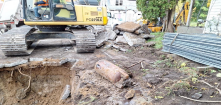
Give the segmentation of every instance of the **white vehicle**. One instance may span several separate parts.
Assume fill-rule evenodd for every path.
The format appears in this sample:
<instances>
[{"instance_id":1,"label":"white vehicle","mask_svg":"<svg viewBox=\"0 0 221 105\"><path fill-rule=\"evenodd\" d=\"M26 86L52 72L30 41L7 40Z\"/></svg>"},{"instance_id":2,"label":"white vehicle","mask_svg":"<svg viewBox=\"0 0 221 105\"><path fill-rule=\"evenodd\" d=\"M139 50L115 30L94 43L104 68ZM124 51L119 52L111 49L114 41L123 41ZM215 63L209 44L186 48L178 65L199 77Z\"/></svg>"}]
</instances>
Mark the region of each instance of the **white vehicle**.
<instances>
[{"instance_id":1,"label":"white vehicle","mask_svg":"<svg viewBox=\"0 0 221 105\"><path fill-rule=\"evenodd\" d=\"M105 6L107 7L108 17L109 17L108 20L108 25L110 25L114 31L115 27L116 26L124 22L130 21L131 22L136 22L136 20L142 17L141 12L137 10L136 1L137 0L101 0L100 4L101 6Z\"/></svg>"},{"instance_id":2,"label":"white vehicle","mask_svg":"<svg viewBox=\"0 0 221 105\"><path fill-rule=\"evenodd\" d=\"M0 31L1 29L0 34L1 34L12 28L15 28L17 25L22 24L23 24L23 20L22 9L21 0L4 0L2 7L0 10Z\"/></svg>"}]
</instances>

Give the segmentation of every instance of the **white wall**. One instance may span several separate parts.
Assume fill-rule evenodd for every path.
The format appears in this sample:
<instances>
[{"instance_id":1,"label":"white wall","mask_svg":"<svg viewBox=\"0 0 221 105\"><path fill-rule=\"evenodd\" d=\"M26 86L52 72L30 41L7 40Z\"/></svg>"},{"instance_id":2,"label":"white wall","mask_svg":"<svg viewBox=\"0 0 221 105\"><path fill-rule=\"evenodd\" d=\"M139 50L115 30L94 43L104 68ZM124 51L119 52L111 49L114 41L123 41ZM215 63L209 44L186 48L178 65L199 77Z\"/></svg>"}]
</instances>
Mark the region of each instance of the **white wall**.
<instances>
[{"instance_id":1,"label":"white wall","mask_svg":"<svg viewBox=\"0 0 221 105\"><path fill-rule=\"evenodd\" d=\"M204 33L213 33L219 35L221 35L221 0L212 0L210 6L208 14L206 21L205 27L204 29Z\"/></svg>"}]
</instances>

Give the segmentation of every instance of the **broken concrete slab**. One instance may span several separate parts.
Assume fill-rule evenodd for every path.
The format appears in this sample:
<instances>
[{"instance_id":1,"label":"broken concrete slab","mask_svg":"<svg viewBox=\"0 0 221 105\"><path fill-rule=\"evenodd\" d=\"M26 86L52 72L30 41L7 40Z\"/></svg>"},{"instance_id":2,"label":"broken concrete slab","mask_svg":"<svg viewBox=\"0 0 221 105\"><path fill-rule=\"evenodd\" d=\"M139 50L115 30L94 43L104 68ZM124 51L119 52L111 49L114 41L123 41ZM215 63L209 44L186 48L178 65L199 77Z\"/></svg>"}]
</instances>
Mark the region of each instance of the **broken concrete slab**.
<instances>
[{"instance_id":1,"label":"broken concrete slab","mask_svg":"<svg viewBox=\"0 0 221 105\"><path fill-rule=\"evenodd\" d=\"M101 32L103 33L98 34L98 36L96 36L96 46L99 47L103 46L106 41L107 41L109 37L108 38L107 34L104 33L106 32Z\"/></svg>"},{"instance_id":2,"label":"broken concrete slab","mask_svg":"<svg viewBox=\"0 0 221 105\"><path fill-rule=\"evenodd\" d=\"M16 66L27 63L29 61L27 60L21 59L23 60L19 60L8 63L4 64L4 66L2 65L0 66L7 67L12 67Z\"/></svg>"},{"instance_id":3,"label":"broken concrete slab","mask_svg":"<svg viewBox=\"0 0 221 105\"><path fill-rule=\"evenodd\" d=\"M66 87L65 87L60 100L64 100L68 98L70 96L71 90L71 86L70 85L66 85Z\"/></svg>"},{"instance_id":4,"label":"broken concrete slab","mask_svg":"<svg viewBox=\"0 0 221 105\"><path fill-rule=\"evenodd\" d=\"M143 45L145 43L145 39L141 38L138 36L131 33L125 32L123 36L124 36L125 40L127 41L129 45L135 47Z\"/></svg>"},{"instance_id":5,"label":"broken concrete slab","mask_svg":"<svg viewBox=\"0 0 221 105\"><path fill-rule=\"evenodd\" d=\"M131 32L131 33L140 28L141 26L139 24L132 22L126 22L121 24L115 27L118 29L126 32Z\"/></svg>"},{"instance_id":6,"label":"broken concrete slab","mask_svg":"<svg viewBox=\"0 0 221 105\"><path fill-rule=\"evenodd\" d=\"M43 61L45 59L43 58L29 58L29 60L30 62L35 61Z\"/></svg>"},{"instance_id":7,"label":"broken concrete slab","mask_svg":"<svg viewBox=\"0 0 221 105\"><path fill-rule=\"evenodd\" d=\"M155 35L143 34L141 34L140 37L144 39L154 38L155 36Z\"/></svg>"},{"instance_id":8,"label":"broken concrete slab","mask_svg":"<svg viewBox=\"0 0 221 105\"><path fill-rule=\"evenodd\" d=\"M44 59L44 61L42 61L42 64L45 66L59 66L63 65L63 64L68 62L68 59L66 58L63 58L59 59Z\"/></svg>"},{"instance_id":9,"label":"broken concrete slab","mask_svg":"<svg viewBox=\"0 0 221 105\"><path fill-rule=\"evenodd\" d=\"M128 43L124 37L122 36L118 36L116 39L115 43L118 44L128 44Z\"/></svg>"},{"instance_id":10,"label":"broken concrete slab","mask_svg":"<svg viewBox=\"0 0 221 105\"><path fill-rule=\"evenodd\" d=\"M117 35L114 31L110 30L106 32L107 35L109 40L115 40L117 36Z\"/></svg>"}]
</instances>

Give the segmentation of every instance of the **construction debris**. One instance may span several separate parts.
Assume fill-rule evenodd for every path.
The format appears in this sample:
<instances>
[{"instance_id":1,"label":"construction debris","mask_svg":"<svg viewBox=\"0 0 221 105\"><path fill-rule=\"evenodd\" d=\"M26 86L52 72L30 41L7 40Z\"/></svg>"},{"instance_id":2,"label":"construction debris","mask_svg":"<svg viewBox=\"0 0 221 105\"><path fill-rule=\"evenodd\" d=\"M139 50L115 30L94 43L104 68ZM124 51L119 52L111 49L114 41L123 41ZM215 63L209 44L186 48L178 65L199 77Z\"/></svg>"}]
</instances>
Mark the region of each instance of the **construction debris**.
<instances>
[{"instance_id":1,"label":"construction debris","mask_svg":"<svg viewBox=\"0 0 221 105\"><path fill-rule=\"evenodd\" d=\"M65 87L61 97L60 100L60 101L63 100L67 99L70 95L71 91L71 86L70 85L66 85L66 87Z\"/></svg>"},{"instance_id":2,"label":"construction debris","mask_svg":"<svg viewBox=\"0 0 221 105\"><path fill-rule=\"evenodd\" d=\"M163 51L179 55L186 58L196 62L221 69L221 51L220 53L221 45L220 47L221 38L213 34L204 34L198 35L200 34L190 35L186 34L170 33L165 33L163 43Z\"/></svg>"},{"instance_id":3,"label":"construction debris","mask_svg":"<svg viewBox=\"0 0 221 105\"><path fill-rule=\"evenodd\" d=\"M156 37L154 35L150 35L149 32L148 28L144 25L140 26L141 25L131 22L126 22L121 24L115 27L117 28L113 30L115 31L110 30L106 30L101 32L97 34L96 39L96 46L99 48L103 46L107 49L112 47L116 49L125 52L129 50L123 47L117 45L127 45L134 47L142 46L151 47L155 45L155 43L151 42L150 43L146 43L146 40L149 39ZM114 45L115 43L116 45Z\"/></svg>"},{"instance_id":4,"label":"construction debris","mask_svg":"<svg viewBox=\"0 0 221 105\"><path fill-rule=\"evenodd\" d=\"M106 32L107 36L109 36L109 38L107 39L111 40L115 40L117 36L117 35L114 31L110 30Z\"/></svg>"},{"instance_id":5,"label":"construction debris","mask_svg":"<svg viewBox=\"0 0 221 105\"><path fill-rule=\"evenodd\" d=\"M124 37L122 36L118 36L116 39L115 43L118 44L128 44Z\"/></svg>"},{"instance_id":6,"label":"construction debris","mask_svg":"<svg viewBox=\"0 0 221 105\"><path fill-rule=\"evenodd\" d=\"M134 32L141 27L139 24L132 22L126 22L121 24L115 27L117 28L117 29L128 32L132 32L130 33Z\"/></svg>"},{"instance_id":7,"label":"construction debris","mask_svg":"<svg viewBox=\"0 0 221 105\"><path fill-rule=\"evenodd\" d=\"M125 31L124 35L123 35L126 40L130 46L131 46L135 47L143 45L145 43L145 39L143 39L134 34L126 32Z\"/></svg>"},{"instance_id":8,"label":"construction debris","mask_svg":"<svg viewBox=\"0 0 221 105\"><path fill-rule=\"evenodd\" d=\"M113 83L116 83L120 81L120 80L124 80L124 81L130 78L129 77L129 76L126 71L125 71L112 63L108 61L104 60L102 60L98 61L95 65L95 71L102 76L108 80Z\"/></svg>"},{"instance_id":9,"label":"construction debris","mask_svg":"<svg viewBox=\"0 0 221 105\"><path fill-rule=\"evenodd\" d=\"M109 37L107 36L109 35L104 32L100 33L99 33L97 37L96 35L96 46L99 47L103 46L106 41L107 41Z\"/></svg>"}]
</instances>

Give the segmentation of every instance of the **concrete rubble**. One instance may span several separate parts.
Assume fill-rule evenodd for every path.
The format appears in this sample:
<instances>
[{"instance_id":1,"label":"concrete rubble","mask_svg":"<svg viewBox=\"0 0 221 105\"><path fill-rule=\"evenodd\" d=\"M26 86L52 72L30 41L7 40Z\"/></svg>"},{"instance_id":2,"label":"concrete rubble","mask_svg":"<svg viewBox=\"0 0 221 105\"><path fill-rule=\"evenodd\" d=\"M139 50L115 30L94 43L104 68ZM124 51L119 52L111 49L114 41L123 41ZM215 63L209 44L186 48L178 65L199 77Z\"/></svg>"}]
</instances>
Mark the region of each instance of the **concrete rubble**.
<instances>
[{"instance_id":1,"label":"concrete rubble","mask_svg":"<svg viewBox=\"0 0 221 105\"><path fill-rule=\"evenodd\" d=\"M131 33L135 31L141 27L139 24L132 22L126 22L121 24L115 27L117 28L117 29L128 32L132 32Z\"/></svg>"},{"instance_id":2,"label":"concrete rubble","mask_svg":"<svg viewBox=\"0 0 221 105\"><path fill-rule=\"evenodd\" d=\"M128 44L124 37L122 36L118 36L116 39L115 43L118 44Z\"/></svg>"},{"instance_id":3,"label":"concrete rubble","mask_svg":"<svg viewBox=\"0 0 221 105\"><path fill-rule=\"evenodd\" d=\"M115 40L117 36L117 35L114 31L110 30L108 32L107 30L107 34L106 32L107 36L109 36L109 38L107 39L111 40Z\"/></svg>"},{"instance_id":4,"label":"concrete rubble","mask_svg":"<svg viewBox=\"0 0 221 105\"><path fill-rule=\"evenodd\" d=\"M145 46L149 47L153 47L155 44L154 42L150 42L146 43L146 40L156 37L154 35L150 35L149 32L147 25L140 25L136 23L130 22L126 22L116 26L117 27L113 30L107 30L97 33L96 40L96 45L98 48L103 46L107 49L112 47L116 49L125 52L129 50L125 48L120 45L128 45L132 47Z\"/></svg>"},{"instance_id":5,"label":"concrete rubble","mask_svg":"<svg viewBox=\"0 0 221 105\"><path fill-rule=\"evenodd\" d=\"M106 41L108 41L109 36L108 38L108 36L109 35L104 32L101 33L99 33L97 37L96 35L96 46L99 47L103 46Z\"/></svg>"},{"instance_id":6,"label":"concrete rubble","mask_svg":"<svg viewBox=\"0 0 221 105\"><path fill-rule=\"evenodd\" d=\"M123 33L125 34L123 35L125 39L128 43L129 45L135 47L140 46L144 44L146 40L137 36L137 35L131 33L125 32L127 33Z\"/></svg>"}]
</instances>

